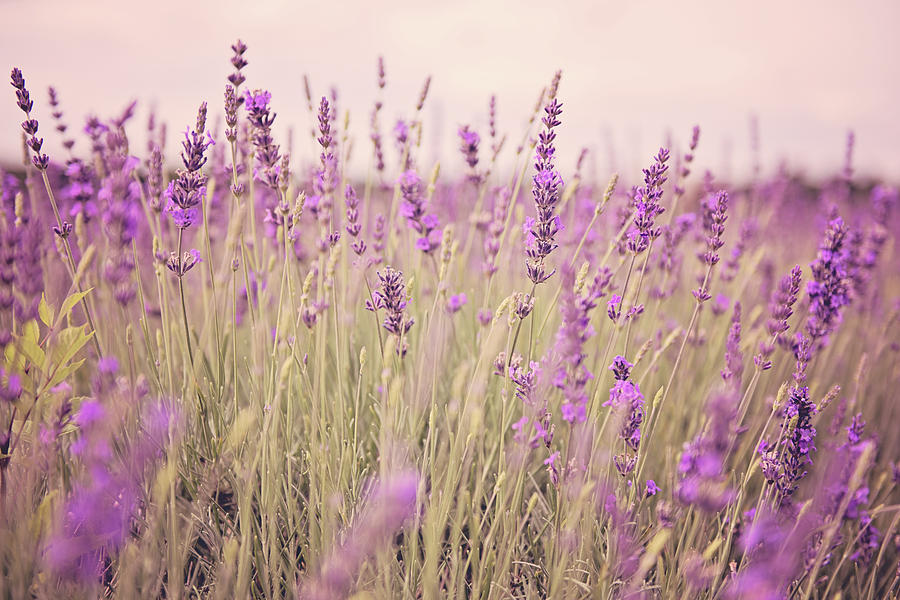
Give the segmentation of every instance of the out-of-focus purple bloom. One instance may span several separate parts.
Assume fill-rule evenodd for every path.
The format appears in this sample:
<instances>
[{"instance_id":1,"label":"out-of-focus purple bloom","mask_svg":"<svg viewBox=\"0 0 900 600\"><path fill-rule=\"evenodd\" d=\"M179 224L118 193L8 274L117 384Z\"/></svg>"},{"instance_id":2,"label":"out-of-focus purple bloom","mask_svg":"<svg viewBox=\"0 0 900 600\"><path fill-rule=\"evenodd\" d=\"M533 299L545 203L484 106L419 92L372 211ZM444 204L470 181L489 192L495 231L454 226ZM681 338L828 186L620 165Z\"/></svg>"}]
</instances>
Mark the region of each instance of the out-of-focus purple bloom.
<instances>
[{"instance_id":1,"label":"out-of-focus purple bloom","mask_svg":"<svg viewBox=\"0 0 900 600\"><path fill-rule=\"evenodd\" d=\"M414 170L408 170L401 175L399 183L401 195L403 200L400 206L400 214L405 217L410 228L417 232L419 236L416 241L416 248L426 253L430 253L440 246L442 234L438 228L439 222L438 218L433 214L426 213L424 197L422 187L422 180Z\"/></svg>"},{"instance_id":2,"label":"out-of-focus purple bloom","mask_svg":"<svg viewBox=\"0 0 900 600\"><path fill-rule=\"evenodd\" d=\"M451 314L458 312L467 302L467 297L465 293L461 293L459 294L453 295L448 299L446 307L448 312Z\"/></svg>"},{"instance_id":3,"label":"out-of-focus purple bloom","mask_svg":"<svg viewBox=\"0 0 900 600\"><path fill-rule=\"evenodd\" d=\"M371 494L365 502L365 506L343 538L344 542L336 547L331 555L325 559L319 573L301 585L299 597L305 600L328 600L347 597L356 581L359 572L367 559L378 551L389 547L393 538L409 519L415 515L420 477L415 472L401 472L376 483Z\"/></svg>"},{"instance_id":4,"label":"out-of-focus purple bloom","mask_svg":"<svg viewBox=\"0 0 900 600\"><path fill-rule=\"evenodd\" d=\"M511 193L508 188L504 186L497 189L495 196L495 202L485 238L484 245L485 260L482 267L485 274L491 276L497 272L498 268L497 261L497 257L500 247L500 240L505 228Z\"/></svg>"},{"instance_id":5,"label":"out-of-focus purple bloom","mask_svg":"<svg viewBox=\"0 0 900 600\"><path fill-rule=\"evenodd\" d=\"M716 392L709 399L706 406L706 413L710 419L707 425L691 442L685 443L678 469L682 476L676 488L676 496L680 502L693 506L705 512L712 513L719 512L734 499L735 493L728 483L728 474L725 462L729 448L736 433L735 428L737 405L735 395L730 392Z\"/></svg>"},{"instance_id":6,"label":"out-of-focus purple bloom","mask_svg":"<svg viewBox=\"0 0 900 600\"><path fill-rule=\"evenodd\" d=\"M470 130L469 126L465 125L458 129L458 135L460 139L460 150L473 174L477 177L475 170L479 161L478 152L480 141L480 137L477 132Z\"/></svg>"},{"instance_id":7,"label":"out-of-focus purple bloom","mask_svg":"<svg viewBox=\"0 0 900 600\"><path fill-rule=\"evenodd\" d=\"M616 378L614 384L609 393L609 399L602 405L611 407L617 414L621 421L619 436L631 450L637 451L640 443L641 435L640 427L645 416L644 397L637 384L629 380L632 365L621 356L617 356L610 367Z\"/></svg>"},{"instance_id":8,"label":"out-of-focus purple bloom","mask_svg":"<svg viewBox=\"0 0 900 600\"><path fill-rule=\"evenodd\" d=\"M740 302L735 302L731 326L729 332L726 342L725 359L725 368L721 371L721 375L724 380L737 390L740 390L743 370L743 355L740 348L741 336L741 306Z\"/></svg>"},{"instance_id":9,"label":"out-of-focus purple bloom","mask_svg":"<svg viewBox=\"0 0 900 600\"><path fill-rule=\"evenodd\" d=\"M584 295L577 295L574 290L575 276L571 268L567 266L563 268L561 285L563 289L561 300L562 323L557 333L554 349L560 360L554 376L554 385L563 391L564 399L561 408L563 419L571 424L584 422L586 415L587 393L584 387L592 375L584 364L586 355L584 347L587 340L595 334L594 330L590 323L591 312L596 306L599 299L606 293L612 274L609 270L603 269L599 271L588 286Z\"/></svg>"}]
</instances>

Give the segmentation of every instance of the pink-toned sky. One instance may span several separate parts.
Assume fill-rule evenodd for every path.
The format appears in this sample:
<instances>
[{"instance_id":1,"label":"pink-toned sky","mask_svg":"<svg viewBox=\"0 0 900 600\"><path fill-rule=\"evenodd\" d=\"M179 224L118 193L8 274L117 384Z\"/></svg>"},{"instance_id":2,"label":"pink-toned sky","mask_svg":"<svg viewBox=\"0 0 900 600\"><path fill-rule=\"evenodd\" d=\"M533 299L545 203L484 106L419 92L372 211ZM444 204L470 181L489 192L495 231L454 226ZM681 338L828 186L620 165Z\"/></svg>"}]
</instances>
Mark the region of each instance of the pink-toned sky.
<instances>
[{"instance_id":1,"label":"pink-toned sky","mask_svg":"<svg viewBox=\"0 0 900 600\"><path fill-rule=\"evenodd\" d=\"M471 122L485 136L489 95L497 93L500 128L518 143L523 124L539 92L558 67L564 72L560 95L565 107L559 142L564 173L570 169L582 145L595 151L592 165L602 179L614 168L633 176L668 135L683 144L695 122L703 129L697 165L722 175L746 176L750 166L749 115L758 114L763 167L771 171L781 159L814 175L841 167L847 130L856 131L855 165L859 173L880 175L896 180L900 174L900 55L900 4L897 0L849 1L652 1L534 2L530 0L377 2L200 1L0 0L2 63L23 68L50 153L62 157L56 133L50 128L46 86L56 85L69 123L80 126L88 112L110 118L133 98L141 107L129 130L139 151L150 105L170 124L168 155L175 157L178 133L195 120L197 104L204 99L218 112L233 39L240 37L248 44L247 85L271 90L280 128L296 126L295 150L307 158L314 151L304 136L310 125L303 93L302 74L308 73L317 96L337 85L341 110L350 110L352 134L357 138L356 168L364 168L369 114L375 94L375 58L382 53L387 64L388 88L383 127L410 112L426 74L434 77L426 112L426 158L441 154L443 169L460 169L463 160L455 153L457 126ZM19 115L10 86L0 100L0 162L19 159ZM75 151L86 151L87 143L79 140Z\"/></svg>"}]
</instances>

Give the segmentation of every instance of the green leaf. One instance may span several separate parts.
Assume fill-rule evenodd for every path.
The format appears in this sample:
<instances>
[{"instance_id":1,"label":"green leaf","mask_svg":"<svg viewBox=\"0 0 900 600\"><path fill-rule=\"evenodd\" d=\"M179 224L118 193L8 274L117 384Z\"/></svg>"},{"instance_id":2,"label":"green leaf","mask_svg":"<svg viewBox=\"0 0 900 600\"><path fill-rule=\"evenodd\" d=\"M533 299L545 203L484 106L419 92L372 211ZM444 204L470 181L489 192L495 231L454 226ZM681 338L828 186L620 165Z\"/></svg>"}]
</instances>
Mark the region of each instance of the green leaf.
<instances>
[{"instance_id":1,"label":"green leaf","mask_svg":"<svg viewBox=\"0 0 900 600\"><path fill-rule=\"evenodd\" d=\"M44 352L32 338L26 335L20 338L18 345L21 352L33 365L42 370L43 370L46 357Z\"/></svg>"},{"instance_id":2,"label":"green leaf","mask_svg":"<svg viewBox=\"0 0 900 600\"><path fill-rule=\"evenodd\" d=\"M81 367L85 361L84 358L63 367L58 370L51 379L46 386L46 389L50 389L56 386Z\"/></svg>"},{"instance_id":3,"label":"green leaf","mask_svg":"<svg viewBox=\"0 0 900 600\"><path fill-rule=\"evenodd\" d=\"M72 294L65 299L60 310L58 317L59 319L63 319L69 314L76 304L82 300L93 288L90 288L83 292L77 292Z\"/></svg>"},{"instance_id":4,"label":"green leaf","mask_svg":"<svg viewBox=\"0 0 900 600\"><path fill-rule=\"evenodd\" d=\"M70 361L77 353L82 348L88 343L93 335L93 332L85 333L87 325L67 327L59 333L57 337L56 346L53 352L53 359L55 364L60 365L64 365Z\"/></svg>"},{"instance_id":5,"label":"green leaf","mask_svg":"<svg viewBox=\"0 0 900 600\"><path fill-rule=\"evenodd\" d=\"M54 321L54 309L47 303L45 295L42 292L40 303L38 309L40 319L47 327L51 327Z\"/></svg>"},{"instance_id":6,"label":"green leaf","mask_svg":"<svg viewBox=\"0 0 900 600\"><path fill-rule=\"evenodd\" d=\"M39 327L36 320L31 319L24 325L23 332L23 337L32 340L35 344L39 344Z\"/></svg>"}]
</instances>

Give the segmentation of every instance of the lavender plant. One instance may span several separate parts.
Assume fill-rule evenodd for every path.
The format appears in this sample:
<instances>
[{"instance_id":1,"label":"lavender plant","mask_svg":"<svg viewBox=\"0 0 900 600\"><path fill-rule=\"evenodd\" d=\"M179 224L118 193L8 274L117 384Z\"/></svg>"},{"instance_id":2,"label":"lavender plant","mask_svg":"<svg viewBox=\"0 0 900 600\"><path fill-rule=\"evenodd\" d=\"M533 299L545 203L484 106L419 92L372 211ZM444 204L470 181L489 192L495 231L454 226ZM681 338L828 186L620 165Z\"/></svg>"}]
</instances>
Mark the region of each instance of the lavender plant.
<instances>
[{"instance_id":1,"label":"lavender plant","mask_svg":"<svg viewBox=\"0 0 900 600\"><path fill-rule=\"evenodd\" d=\"M248 69L249 48L239 40L223 53L221 121L204 102L184 135L179 168L166 162L165 122L150 120L146 148L133 145L135 104L110 118L91 115L81 128L51 87L48 128L18 68L10 73L16 104L23 113L25 160L0 175L0 596L4 598L514 598L894 598L899 593L900 441L892 433L900 328L897 191L888 180L867 183L856 176L849 142L842 171L810 181L783 168L769 175L755 160L750 185L715 174L691 180L700 131L665 142L644 171L607 173L589 150L568 166L560 146L559 72L524 119L525 131L505 132L496 114L502 98L491 94L486 115L453 115L459 152L435 165L422 143L431 77L405 107L388 102L383 58L365 130L364 172L353 168L354 129L343 98L304 77L309 125L302 145L276 128L269 82ZM391 134L384 115L398 117Z\"/></svg>"}]
</instances>

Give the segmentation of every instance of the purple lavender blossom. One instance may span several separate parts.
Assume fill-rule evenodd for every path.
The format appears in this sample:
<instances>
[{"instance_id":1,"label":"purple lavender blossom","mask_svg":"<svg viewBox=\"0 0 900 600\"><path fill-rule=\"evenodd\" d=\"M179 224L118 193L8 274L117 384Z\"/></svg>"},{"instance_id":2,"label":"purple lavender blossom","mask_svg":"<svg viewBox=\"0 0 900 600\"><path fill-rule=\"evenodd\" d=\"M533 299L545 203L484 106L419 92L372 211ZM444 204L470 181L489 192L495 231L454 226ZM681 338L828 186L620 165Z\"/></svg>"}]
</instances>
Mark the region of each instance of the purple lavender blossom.
<instances>
[{"instance_id":1,"label":"purple lavender blossom","mask_svg":"<svg viewBox=\"0 0 900 600\"><path fill-rule=\"evenodd\" d=\"M275 144L271 131L276 115L270 112L271 95L268 91L260 90L251 91L247 90L244 97L248 118L253 130L252 139L257 165L254 169L254 178L273 190L278 187L278 173L280 157L279 146Z\"/></svg>"},{"instance_id":2,"label":"purple lavender blossom","mask_svg":"<svg viewBox=\"0 0 900 600\"><path fill-rule=\"evenodd\" d=\"M726 340L725 363L725 368L721 371L721 375L724 381L729 384L735 389L739 391L741 387L741 379L743 371L743 365L742 363L743 355L740 348L741 336L741 306L740 302L735 302L731 326Z\"/></svg>"},{"instance_id":3,"label":"purple lavender blossom","mask_svg":"<svg viewBox=\"0 0 900 600\"><path fill-rule=\"evenodd\" d=\"M358 208L359 202L358 197L352 186L348 183L345 189L346 215L347 224L345 228L348 234L352 239L351 248L358 257L365 253L366 247L365 241L360 237L361 227Z\"/></svg>"},{"instance_id":4,"label":"purple lavender blossom","mask_svg":"<svg viewBox=\"0 0 900 600\"><path fill-rule=\"evenodd\" d=\"M693 506L705 512L714 513L721 511L734 499L735 493L728 483L728 473L725 461L734 436L737 404L734 394L718 392L709 397L705 410L710 420L704 430L690 442L685 443L678 469L681 475L676 491L676 498L684 504Z\"/></svg>"},{"instance_id":5,"label":"purple lavender blossom","mask_svg":"<svg viewBox=\"0 0 900 600\"><path fill-rule=\"evenodd\" d=\"M806 329L815 346L827 344L827 337L841 321L841 308L849 303L847 272L849 254L845 245L848 230L840 216L835 216L828 224L816 260L811 264L812 278L807 285L807 290L810 300L810 315L808 319Z\"/></svg>"},{"instance_id":6,"label":"purple lavender blossom","mask_svg":"<svg viewBox=\"0 0 900 600\"><path fill-rule=\"evenodd\" d=\"M556 337L555 352L559 357L560 363L556 370L553 382L555 386L563 391L564 400L561 409L563 419L571 424L584 422L586 418L586 408L588 397L585 387L586 383L593 376L584 364L586 355L584 347L587 341L595 333L590 323L590 316L598 301L605 293L613 273L605 269L599 271L588 287L584 295L577 295L574 290L574 273L570 267L564 267L561 284L563 288L561 303L562 323Z\"/></svg>"},{"instance_id":7,"label":"purple lavender blossom","mask_svg":"<svg viewBox=\"0 0 900 600\"><path fill-rule=\"evenodd\" d=\"M458 135L460 139L460 151L463 155L470 170L472 170L474 176L477 178L477 173L476 168L479 161L478 152L480 141L480 137L477 132L470 130L470 126L466 125L458 128Z\"/></svg>"},{"instance_id":8,"label":"purple lavender blossom","mask_svg":"<svg viewBox=\"0 0 900 600\"><path fill-rule=\"evenodd\" d=\"M619 436L630 449L637 451L640 444L641 436L641 425L645 416L644 397L640 390L639 385L629 380L632 365L621 356L616 356L610 368L615 376L615 382L609 393L609 399L601 406L609 406L618 414L621 421Z\"/></svg>"},{"instance_id":9,"label":"purple lavender blossom","mask_svg":"<svg viewBox=\"0 0 900 600\"><path fill-rule=\"evenodd\" d=\"M702 203L703 209L703 228L706 233L706 251L699 254L700 261L708 267L707 273L719 260L718 250L724 245L723 237L727 215L728 194L724 191L719 191L715 195L711 195ZM711 298L708 287L708 277L705 277L699 288L692 292L698 303L703 303Z\"/></svg>"},{"instance_id":10,"label":"purple lavender blossom","mask_svg":"<svg viewBox=\"0 0 900 600\"><path fill-rule=\"evenodd\" d=\"M198 207L206 196L207 175L202 174L201 169L208 160L204 155L208 147L214 143L211 134L205 132L206 110L206 103L202 103L199 110L196 130L187 129L185 133L185 140L182 144L183 150L181 154L184 169L178 171L177 177L169 185L165 193L167 200L165 211L171 216L176 228L183 230L192 226L199 218Z\"/></svg>"},{"instance_id":11,"label":"purple lavender blossom","mask_svg":"<svg viewBox=\"0 0 900 600\"><path fill-rule=\"evenodd\" d=\"M360 570L369 556L380 549L389 547L394 536L415 513L418 499L419 476L413 472L402 472L376 483L362 510L344 537L344 542L338 545L330 556L326 558L318 574L303 584L299 596L306 600L327 600L346 597L351 592Z\"/></svg>"},{"instance_id":12,"label":"purple lavender blossom","mask_svg":"<svg viewBox=\"0 0 900 600\"><path fill-rule=\"evenodd\" d=\"M542 119L544 129L539 135L534 166L536 172L534 176L532 193L535 203L537 215L526 237L526 269L529 279L536 285L549 279L555 271L545 272L544 260L558 245L554 240L561 227L561 220L553 213L560 199L563 182L561 176L554 166L555 150L554 141L556 137L554 128L561 124L558 118L562 111L562 105L554 98L544 109L545 115Z\"/></svg>"},{"instance_id":13,"label":"purple lavender blossom","mask_svg":"<svg viewBox=\"0 0 900 600\"><path fill-rule=\"evenodd\" d=\"M667 180L666 173L668 169L666 163L669 157L669 150L661 147L650 168L643 170L644 176L644 185L636 189L633 197L635 208L633 223L634 227L627 234L627 249L635 255L642 253L649 247L650 243L661 235L661 229L655 225L656 218L666 210L659 205L663 194L662 186Z\"/></svg>"},{"instance_id":14,"label":"purple lavender blossom","mask_svg":"<svg viewBox=\"0 0 900 600\"><path fill-rule=\"evenodd\" d=\"M426 212L421 179L414 170L408 170L401 175L399 183L402 200L400 207L400 214L407 219L407 223L419 236L416 241L416 248L427 254L432 252L440 246L443 233L438 229L439 223L437 216Z\"/></svg>"},{"instance_id":15,"label":"purple lavender blossom","mask_svg":"<svg viewBox=\"0 0 900 600\"><path fill-rule=\"evenodd\" d=\"M408 301L402 273L388 266L384 270L377 273L380 283L379 288L373 292L373 300L366 300L365 305L366 309L372 311L383 309L387 312L382 325L389 332L403 339L406 334L414 323L414 319L404 314ZM404 338L401 345L397 350L399 354L405 355L409 343Z\"/></svg>"},{"instance_id":16,"label":"purple lavender blossom","mask_svg":"<svg viewBox=\"0 0 900 600\"><path fill-rule=\"evenodd\" d=\"M14 67L11 72L11 84L16 90L17 105L25 114L26 119L21 125L26 137L26 145L32 154L31 160L38 170L46 171L49 165L49 157L41 152L43 138L37 138L39 124L37 120L31 118L31 112L33 108L33 102L25 85L25 79L20 69Z\"/></svg>"}]
</instances>

